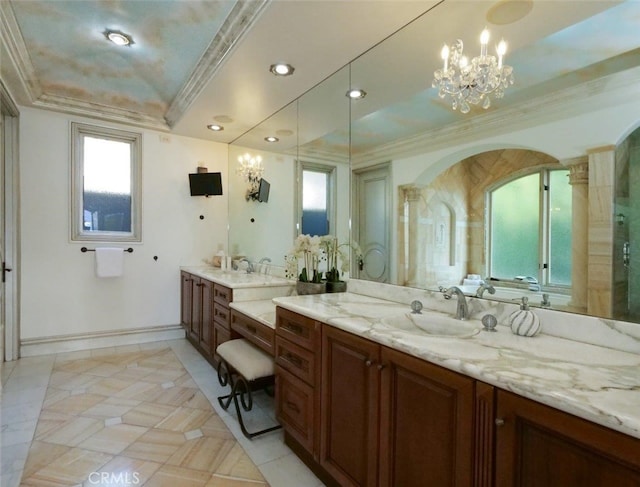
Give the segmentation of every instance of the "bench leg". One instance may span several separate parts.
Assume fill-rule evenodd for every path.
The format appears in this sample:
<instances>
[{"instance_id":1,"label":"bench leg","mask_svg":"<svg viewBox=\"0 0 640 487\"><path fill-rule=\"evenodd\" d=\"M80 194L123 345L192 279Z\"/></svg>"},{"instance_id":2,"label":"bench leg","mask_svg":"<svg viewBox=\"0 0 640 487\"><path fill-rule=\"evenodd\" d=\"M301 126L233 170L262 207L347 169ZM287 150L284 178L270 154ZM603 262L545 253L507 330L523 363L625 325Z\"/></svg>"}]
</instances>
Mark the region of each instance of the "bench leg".
<instances>
[{"instance_id":1,"label":"bench leg","mask_svg":"<svg viewBox=\"0 0 640 487\"><path fill-rule=\"evenodd\" d=\"M222 386L230 385L231 389L231 394L218 397L219 403L224 410L227 410L231 403L233 401L242 433L249 439L259 435L280 429L282 425L278 425L254 432L250 432L246 429L242 415L240 404L245 411L250 411L253 406L252 391L255 387L241 375L230 372L229 367L222 359L218 365L217 371L219 380ZM265 390L268 387L264 386Z\"/></svg>"}]
</instances>

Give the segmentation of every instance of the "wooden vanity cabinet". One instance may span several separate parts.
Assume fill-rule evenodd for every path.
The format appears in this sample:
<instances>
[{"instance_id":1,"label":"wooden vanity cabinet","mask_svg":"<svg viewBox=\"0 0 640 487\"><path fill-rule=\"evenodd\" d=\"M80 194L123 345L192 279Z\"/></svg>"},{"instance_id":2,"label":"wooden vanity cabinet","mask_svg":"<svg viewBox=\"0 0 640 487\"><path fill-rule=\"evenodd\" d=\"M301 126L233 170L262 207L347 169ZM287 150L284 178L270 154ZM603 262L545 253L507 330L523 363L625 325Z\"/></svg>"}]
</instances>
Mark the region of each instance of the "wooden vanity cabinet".
<instances>
[{"instance_id":1,"label":"wooden vanity cabinet","mask_svg":"<svg viewBox=\"0 0 640 487\"><path fill-rule=\"evenodd\" d=\"M561 487L640 487L640 439L635 438L505 391L497 390L496 398L497 408L496 447L496 487Z\"/></svg>"},{"instance_id":2,"label":"wooden vanity cabinet","mask_svg":"<svg viewBox=\"0 0 640 487\"><path fill-rule=\"evenodd\" d=\"M321 425L321 466L342 486L386 486L421 487L427 485L472 486L473 479L474 380L464 376L332 327L324 325L322 335L322 402Z\"/></svg>"},{"instance_id":3,"label":"wooden vanity cabinet","mask_svg":"<svg viewBox=\"0 0 640 487\"><path fill-rule=\"evenodd\" d=\"M275 357L276 369L276 413L278 421L282 424L285 434L285 439L301 458L312 467L318 462L319 443L320 377L320 334L321 324L314 320L282 308L278 307L276 313ZM295 445L290 442L289 438L295 441Z\"/></svg>"},{"instance_id":4,"label":"wooden vanity cabinet","mask_svg":"<svg viewBox=\"0 0 640 487\"><path fill-rule=\"evenodd\" d=\"M277 414L285 429L285 439L294 450L328 485L392 487L454 486L459 487L640 487L640 440L506 391L339 329L279 308L276 337ZM321 341L317 343L319 329Z\"/></svg>"},{"instance_id":5,"label":"wooden vanity cabinet","mask_svg":"<svg viewBox=\"0 0 640 487\"><path fill-rule=\"evenodd\" d=\"M229 303L232 299L232 290L187 272L181 270L181 323L189 340L200 352L206 359L216 365L215 352L217 345L231 338Z\"/></svg>"}]
</instances>

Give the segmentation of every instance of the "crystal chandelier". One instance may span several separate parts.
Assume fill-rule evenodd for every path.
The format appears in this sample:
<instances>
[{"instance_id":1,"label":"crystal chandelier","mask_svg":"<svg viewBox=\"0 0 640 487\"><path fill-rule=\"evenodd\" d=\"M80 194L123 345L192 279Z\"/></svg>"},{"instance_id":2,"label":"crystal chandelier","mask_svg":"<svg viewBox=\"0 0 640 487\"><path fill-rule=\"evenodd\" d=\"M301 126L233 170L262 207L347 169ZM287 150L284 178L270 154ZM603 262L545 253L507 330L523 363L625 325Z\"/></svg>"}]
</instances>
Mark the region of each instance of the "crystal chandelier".
<instances>
[{"instance_id":1,"label":"crystal chandelier","mask_svg":"<svg viewBox=\"0 0 640 487\"><path fill-rule=\"evenodd\" d=\"M486 53L489 39L489 31L485 28L480 36L481 50L480 55L472 59L470 64L466 56L463 56L463 42L459 39L450 46L445 45L440 53L444 63L443 68L434 71L434 80L432 86L438 89L438 94L441 99L450 94L452 101L452 109L456 110L459 106L461 112L467 114L470 110L470 104L476 105L481 102L484 109L490 108L490 93L496 98L502 98L507 87L513 84L512 66L503 65L503 58L506 52L507 46L505 41L501 40L496 49L497 57Z\"/></svg>"},{"instance_id":2,"label":"crystal chandelier","mask_svg":"<svg viewBox=\"0 0 640 487\"><path fill-rule=\"evenodd\" d=\"M254 157L247 153L245 155L237 157L239 165L237 168L237 173L243 176L244 180L248 183L248 187L246 197L248 201L250 194L258 192L259 185L264 169L262 163L262 159L259 155Z\"/></svg>"}]
</instances>

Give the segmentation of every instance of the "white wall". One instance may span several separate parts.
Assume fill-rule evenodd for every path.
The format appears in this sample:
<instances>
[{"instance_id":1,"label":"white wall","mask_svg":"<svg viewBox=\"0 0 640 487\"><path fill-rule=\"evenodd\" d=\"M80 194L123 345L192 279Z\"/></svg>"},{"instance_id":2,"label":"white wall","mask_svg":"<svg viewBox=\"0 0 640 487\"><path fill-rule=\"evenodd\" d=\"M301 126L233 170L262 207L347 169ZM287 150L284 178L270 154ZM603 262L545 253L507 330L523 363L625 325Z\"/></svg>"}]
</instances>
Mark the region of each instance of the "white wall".
<instances>
[{"instance_id":1,"label":"white wall","mask_svg":"<svg viewBox=\"0 0 640 487\"><path fill-rule=\"evenodd\" d=\"M227 145L152 131L139 129L22 107L20 116L21 268L21 339L101 332L178 324L180 320L179 266L199 264L227 245ZM97 279L94 273L94 253L80 253L81 246L96 248L92 243L70 242L70 124L74 121L143 132L143 243L122 245L134 249L133 254L125 254L125 269L123 278ZM210 198L190 197L187 173L195 172L199 160L211 171L222 171L224 195Z\"/></svg>"}]
</instances>

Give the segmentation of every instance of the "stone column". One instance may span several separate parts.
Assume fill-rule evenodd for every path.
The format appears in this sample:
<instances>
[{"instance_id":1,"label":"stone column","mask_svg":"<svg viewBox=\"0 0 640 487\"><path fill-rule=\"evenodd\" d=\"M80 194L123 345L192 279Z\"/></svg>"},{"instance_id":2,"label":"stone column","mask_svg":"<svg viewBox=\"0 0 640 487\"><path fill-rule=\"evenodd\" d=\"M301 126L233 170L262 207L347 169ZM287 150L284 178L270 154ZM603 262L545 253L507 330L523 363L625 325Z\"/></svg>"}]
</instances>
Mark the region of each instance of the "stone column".
<instances>
[{"instance_id":1,"label":"stone column","mask_svg":"<svg viewBox=\"0 0 640 487\"><path fill-rule=\"evenodd\" d=\"M613 283L614 210L615 160L615 146L607 146L588 150L589 167L589 215L588 232L589 236L588 261L588 314L603 317L612 317Z\"/></svg>"},{"instance_id":2,"label":"stone column","mask_svg":"<svg viewBox=\"0 0 640 487\"><path fill-rule=\"evenodd\" d=\"M408 250L406 257L407 260L406 265L407 273L404 280L406 285L416 284L418 279L419 255L418 237L419 221L419 203L421 196L422 187L414 185L407 185L402 187L404 198L408 205L408 216L406 224L408 227L408 242L406 243Z\"/></svg>"},{"instance_id":3,"label":"stone column","mask_svg":"<svg viewBox=\"0 0 640 487\"><path fill-rule=\"evenodd\" d=\"M573 311L583 313L587 312L588 294L588 250L589 228L589 168L588 159L585 157L576 159L565 164L569 166L569 183L572 187L572 288L570 305Z\"/></svg>"}]
</instances>

